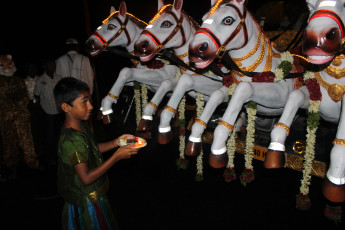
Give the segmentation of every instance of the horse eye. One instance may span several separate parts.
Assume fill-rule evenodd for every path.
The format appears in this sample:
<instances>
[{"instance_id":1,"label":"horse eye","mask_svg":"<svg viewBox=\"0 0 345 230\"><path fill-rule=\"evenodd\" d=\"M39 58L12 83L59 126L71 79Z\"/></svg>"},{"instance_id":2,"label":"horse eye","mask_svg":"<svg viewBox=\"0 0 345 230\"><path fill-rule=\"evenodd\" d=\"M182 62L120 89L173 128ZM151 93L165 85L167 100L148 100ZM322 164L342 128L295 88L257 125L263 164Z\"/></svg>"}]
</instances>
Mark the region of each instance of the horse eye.
<instances>
[{"instance_id":1,"label":"horse eye","mask_svg":"<svg viewBox=\"0 0 345 230\"><path fill-rule=\"evenodd\" d=\"M224 18L223 20L223 24L226 25L231 25L234 21L234 19L233 18L229 16L229 17Z\"/></svg>"},{"instance_id":2,"label":"horse eye","mask_svg":"<svg viewBox=\"0 0 345 230\"><path fill-rule=\"evenodd\" d=\"M109 24L107 28L108 30L112 30L116 28L116 26L112 24Z\"/></svg>"},{"instance_id":3,"label":"horse eye","mask_svg":"<svg viewBox=\"0 0 345 230\"><path fill-rule=\"evenodd\" d=\"M165 21L161 24L161 28L170 28L172 25L173 24L169 21Z\"/></svg>"}]
</instances>

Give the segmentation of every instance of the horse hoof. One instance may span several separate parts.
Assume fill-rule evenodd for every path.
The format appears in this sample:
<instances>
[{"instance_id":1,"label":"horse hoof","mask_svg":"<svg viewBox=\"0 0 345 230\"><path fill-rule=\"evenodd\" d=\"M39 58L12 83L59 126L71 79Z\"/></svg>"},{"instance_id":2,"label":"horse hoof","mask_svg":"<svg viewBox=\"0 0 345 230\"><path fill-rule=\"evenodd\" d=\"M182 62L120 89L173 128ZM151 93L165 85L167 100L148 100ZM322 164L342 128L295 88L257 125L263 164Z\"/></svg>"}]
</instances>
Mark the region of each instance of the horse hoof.
<instances>
[{"instance_id":1,"label":"horse hoof","mask_svg":"<svg viewBox=\"0 0 345 230\"><path fill-rule=\"evenodd\" d=\"M211 153L209 157L209 163L211 167L216 168L222 168L226 166L228 161L228 156L225 151L225 153L224 153L217 155Z\"/></svg>"},{"instance_id":2,"label":"horse hoof","mask_svg":"<svg viewBox=\"0 0 345 230\"><path fill-rule=\"evenodd\" d=\"M281 168L285 166L285 155L283 151L280 151L268 150L263 164L266 169L276 169Z\"/></svg>"},{"instance_id":3,"label":"horse hoof","mask_svg":"<svg viewBox=\"0 0 345 230\"><path fill-rule=\"evenodd\" d=\"M329 201L333 202L340 203L345 201L345 185L336 185L331 182L326 178L323 183L322 190L323 194Z\"/></svg>"},{"instance_id":4,"label":"horse hoof","mask_svg":"<svg viewBox=\"0 0 345 230\"><path fill-rule=\"evenodd\" d=\"M152 129L152 120L149 120L141 119L139 123L137 131L140 132L144 132L151 131Z\"/></svg>"},{"instance_id":5,"label":"horse hoof","mask_svg":"<svg viewBox=\"0 0 345 230\"><path fill-rule=\"evenodd\" d=\"M106 125L111 123L112 121L112 117L111 119L110 115L103 115L103 124L105 124Z\"/></svg>"},{"instance_id":6,"label":"horse hoof","mask_svg":"<svg viewBox=\"0 0 345 230\"><path fill-rule=\"evenodd\" d=\"M161 144L168 144L173 139L173 135L171 131L164 133L159 133L158 136L158 143Z\"/></svg>"},{"instance_id":7,"label":"horse hoof","mask_svg":"<svg viewBox=\"0 0 345 230\"><path fill-rule=\"evenodd\" d=\"M185 155L188 156L195 156L200 154L201 150L201 146L202 146L201 142L196 142L188 141L188 142L185 148Z\"/></svg>"}]
</instances>

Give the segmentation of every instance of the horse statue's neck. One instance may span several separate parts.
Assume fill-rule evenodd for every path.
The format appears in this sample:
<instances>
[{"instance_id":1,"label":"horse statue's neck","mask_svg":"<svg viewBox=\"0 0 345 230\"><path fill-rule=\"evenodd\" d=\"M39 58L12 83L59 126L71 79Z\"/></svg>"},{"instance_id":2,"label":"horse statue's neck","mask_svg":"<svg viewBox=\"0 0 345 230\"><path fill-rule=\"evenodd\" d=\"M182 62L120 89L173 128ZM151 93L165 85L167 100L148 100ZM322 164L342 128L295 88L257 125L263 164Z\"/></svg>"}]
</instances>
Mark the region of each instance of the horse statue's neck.
<instances>
[{"instance_id":1,"label":"horse statue's neck","mask_svg":"<svg viewBox=\"0 0 345 230\"><path fill-rule=\"evenodd\" d=\"M182 60L186 63L189 62L188 53L189 48L189 44L193 39L195 35L196 31L196 28L194 28L193 23L189 21L187 16L184 16L183 28L185 35L186 40L183 46L174 49L175 54Z\"/></svg>"},{"instance_id":2,"label":"horse statue's neck","mask_svg":"<svg viewBox=\"0 0 345 230\"><path fill-rule=\"evenodd\" d=\"M275 50L270 41L265 35L261 28L254 20L251 14L247 14L246 20L245 21L248 33L248 42L242 48L233 50L228 53L235 62L242 70L252 72L258 72L269 71L277 67L279 63L279 60L273 58L279 58L280 56L276 50ZM246 39L239 37L235 37L235 39L239 39L239 41L243 41ZM243 76L243 74L236 72L236 75ZM237 36L243 35L243 33L239 33Z\"/></svg>"}]
</instances>

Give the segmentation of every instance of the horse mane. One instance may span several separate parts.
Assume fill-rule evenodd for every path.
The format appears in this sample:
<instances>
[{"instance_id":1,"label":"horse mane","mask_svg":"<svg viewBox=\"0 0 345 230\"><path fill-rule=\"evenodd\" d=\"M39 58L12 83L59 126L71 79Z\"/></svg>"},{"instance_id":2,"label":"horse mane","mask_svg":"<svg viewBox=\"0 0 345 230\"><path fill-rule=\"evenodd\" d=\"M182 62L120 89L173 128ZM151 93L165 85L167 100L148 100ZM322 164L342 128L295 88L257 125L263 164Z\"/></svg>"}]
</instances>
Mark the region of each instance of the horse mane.
<instances>
[{"instance_id":1,"label":"horse mane","mask_svg":"<svg viewBox=\"0 0 345 230\"><path fill-rule=\"evenodd\" d=\"M133 15L127 12L126 11L126 15L130 17L128 18L134 23L141 29L144 29L147 25L147 23L142 20L139 19ZM114 12L103 21L103 24L108 22L108 21L114 17L118 14L119 14L119 11L116 11Z\"/></svg>"},{"instance_id":2,"label":"horse mane","mask_svg":"<svg viewBox=\"0 0 345 230\"><path fill-rule=\"evenodd\" d=\"M187 18L188 18L188 19L192 24L193 28L197 30L201 27L200 26L196 21L194 18L189 15L183 10L181 10L182 14Z\"/></svg>"},{"instance_id":3,"label":"horse mane","mask_svg":"<svg viewBox=\"0 0 345 230\"><path fill-rule=\"evenodd\" d=\"M147 23L137 18L131 14L129 14L127 13L128 16L130 16L130 20L136 24L141 29L145 29L147 25Z\"/></svg>"}]
</instances>

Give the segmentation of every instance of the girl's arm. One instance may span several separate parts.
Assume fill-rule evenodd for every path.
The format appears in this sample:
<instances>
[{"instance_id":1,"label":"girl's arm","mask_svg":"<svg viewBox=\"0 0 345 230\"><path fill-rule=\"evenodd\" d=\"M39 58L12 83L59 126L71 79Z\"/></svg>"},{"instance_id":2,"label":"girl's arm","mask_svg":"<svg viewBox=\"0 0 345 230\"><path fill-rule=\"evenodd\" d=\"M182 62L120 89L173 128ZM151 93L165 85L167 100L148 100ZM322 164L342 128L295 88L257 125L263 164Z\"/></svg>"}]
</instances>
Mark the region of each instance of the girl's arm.
<instances>
[{"instance_id":1,"label":"girl's arm","mask_svg":"<svg viewBox=\"0 0 345 230\"><path fill-rule=\"evenodd\" d=\"M95 181L108 171L117 161L130 158L132 154L137 154L137 153L139 149L135 148L131 148L130 146L125 146L120 148L115 152L114 152L112 156L102 164L96 168L89 170L86 163L81 163L74 166L74 168L79 177L83 184L88 185L92 184Z\"/></svg>"}]
</instances>

